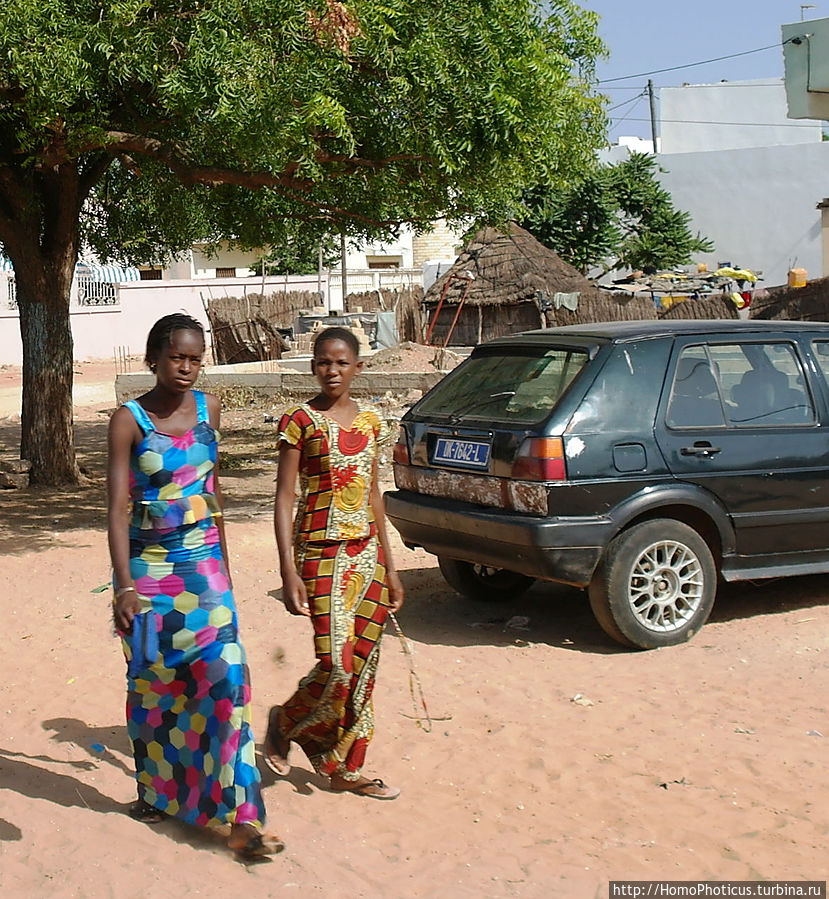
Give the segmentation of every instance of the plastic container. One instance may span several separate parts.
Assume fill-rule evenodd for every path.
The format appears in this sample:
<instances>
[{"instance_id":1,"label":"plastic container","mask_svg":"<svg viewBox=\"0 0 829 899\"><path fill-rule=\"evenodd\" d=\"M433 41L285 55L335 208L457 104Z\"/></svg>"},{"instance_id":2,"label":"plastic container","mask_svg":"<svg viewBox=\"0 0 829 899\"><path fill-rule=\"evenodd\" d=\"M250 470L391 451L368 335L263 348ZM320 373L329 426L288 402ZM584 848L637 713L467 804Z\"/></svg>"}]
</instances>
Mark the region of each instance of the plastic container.
<instances>
[{"instance_id":1,"label":"plastic container","mask_svg":"<svg viewBox=\"0 0 829 899\"><path fill-rule=\"evenodd\" d=\"M807 283L807 270L802 268L794 268L788 271L788 287L797 288L805 287Z\"/></svg>"}]
</instances>

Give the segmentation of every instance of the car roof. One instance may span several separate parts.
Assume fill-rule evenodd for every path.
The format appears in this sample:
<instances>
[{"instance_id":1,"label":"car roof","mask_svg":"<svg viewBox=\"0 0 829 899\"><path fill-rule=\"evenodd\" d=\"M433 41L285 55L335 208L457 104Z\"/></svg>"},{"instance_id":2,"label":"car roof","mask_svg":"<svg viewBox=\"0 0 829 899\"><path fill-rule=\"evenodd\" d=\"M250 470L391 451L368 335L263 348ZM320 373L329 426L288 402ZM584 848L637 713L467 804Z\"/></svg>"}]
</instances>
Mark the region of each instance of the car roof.
<instances>
[{"instance_id":1,"label":"car roof","mask_svg":"<svg viewBox=\"0 0 829 899\"><path fill-rule=\"evenodd\" d=\"M612 321L563 326L529 331L497 338L482 345L488 347L519 345L535 345L546 343L558 343L564 340L579 339L591 342L624 341L639 339L693 335L745 335L752 334L817 332L829 336L829 322L714 319L699 320L667 320Z\"/></svg>"}]
</instances>

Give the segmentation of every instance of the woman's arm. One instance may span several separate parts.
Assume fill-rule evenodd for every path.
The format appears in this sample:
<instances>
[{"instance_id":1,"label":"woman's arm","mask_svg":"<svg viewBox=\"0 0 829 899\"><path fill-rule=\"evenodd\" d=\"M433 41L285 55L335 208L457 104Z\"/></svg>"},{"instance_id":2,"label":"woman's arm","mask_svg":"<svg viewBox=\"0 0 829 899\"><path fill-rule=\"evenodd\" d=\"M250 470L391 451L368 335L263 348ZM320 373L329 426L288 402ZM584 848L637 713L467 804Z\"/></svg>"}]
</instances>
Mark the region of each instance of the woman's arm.
<instances>
[{"instance_id":1,"label":"woman's arm","mask_svg":"<svg viewBox=\"0 0 829 899\"><path fill-rule=\"evenodd\" d=\"M108 540L113 576L113 586L116 592L114 607L114 618L116 626L120 631L128 633L131 629L133 616L141 611L141 604L137 593L132 590L122 590L126 587L134 587L129 564L129 525L128 520L129 498L129 466L132 447L138 438L140 430L128 408L120 407L112 416L108 431L108 453L107 476Z\"/></svg>"},{"instance_id":2,"label":"woman's arm","mask_svg":"<svg viewBox=\"0 0 829 899\"><path fill-rule=\"evenodd\" d=\"M293 535L293 516L295 496L295 489L301 458L301 449L283 440L280 444L276 491L274 507L274 527L279 556L280 569L283 588L283 599L286 607L290 614L311 616L305 584L296 569L294 558Z\"/></svg>"},{"instance_id":3,"label":"woman's arm","mask_svg":"<svg viewBox=\"0 0 829 899\"><path fill-rule=\"evenodd\" d=\"M221 550L225 565L228 580L231 591L233 586L228 553L224 517L224 507L219 474L219 454L217 449L217 456L213 471L213 490L221 514L215 517L215 523L218 531ZM210 423L216 432L220 430L221 405L219 399L211 394L205 394L208 410Z\"/></svg>"},{"instance_id":4,"label":"woman's arm","mask_svg":"<svg viewBox=\"0 0 829 899\"><path fill-rule=\"evenodd\" d=\"M398 611L404 603L405 595L403 586L395 567L390 547L386 525L384 506L378 483L378 470L377 459L375 458L372 469L372 475L370 501L375 520L379 543L383 550L385 558L388 591L389 597L389 606L392 612Z\"/></svg>"}]
</instances>

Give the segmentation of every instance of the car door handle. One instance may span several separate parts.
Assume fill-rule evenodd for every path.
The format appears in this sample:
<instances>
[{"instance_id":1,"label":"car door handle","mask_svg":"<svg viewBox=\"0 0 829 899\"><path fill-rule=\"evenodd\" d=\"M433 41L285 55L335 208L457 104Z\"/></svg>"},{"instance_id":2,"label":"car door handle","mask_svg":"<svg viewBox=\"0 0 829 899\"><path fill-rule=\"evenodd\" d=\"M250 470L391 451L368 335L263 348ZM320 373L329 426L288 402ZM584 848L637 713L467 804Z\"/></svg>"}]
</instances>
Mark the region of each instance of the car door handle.
<instances>
[{"instance_id":1,"label":"car door handle","mask_svg":"<svg viewBox=\"0 0 829 899\"><path fill-rule=\"evenodd\" d=\"M692 446L686 447L682 447L680 450L680 454L684 456L698 456L709 457L721 452L721 447L715 447L707 443L697 443Z\"/></svg>"}]
</instances>

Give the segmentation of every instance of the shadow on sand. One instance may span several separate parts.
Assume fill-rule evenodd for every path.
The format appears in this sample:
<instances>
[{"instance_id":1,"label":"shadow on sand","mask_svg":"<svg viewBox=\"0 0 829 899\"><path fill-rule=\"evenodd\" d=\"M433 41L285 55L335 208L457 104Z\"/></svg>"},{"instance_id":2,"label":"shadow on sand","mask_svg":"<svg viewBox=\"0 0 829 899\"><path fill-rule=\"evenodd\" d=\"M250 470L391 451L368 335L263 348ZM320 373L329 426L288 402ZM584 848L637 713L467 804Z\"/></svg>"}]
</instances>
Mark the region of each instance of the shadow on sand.
<instances>
[{"instance_id":1,"label":"shadow on sand","mask_svg":"<svg viewBox=\"0 0 829 899\"><path fill-rule=\"evenodd\" d=\"M408 637L421 643L458 646L483 645L507 646L519 641L548 644L579 652L606 654L635 651L617 644L601 630L592 613L586 590L539 581L524 595L497 602L476 601L459 596L444 581L437 568L402 570L401 576L407 596L406 603L397 618ZM807 609L829 602L825 576L816 575L767 581L721 585L709 621L718 623L735 622L760 615L778 614ZM704 637L704 631L693 639Z\"/></svg>"},{"instance_id":2,"label":"shadow on sand","mask_svg":"<svg viewBox=\"0 0 829 899\"><path fill-rule=\"evenodd\" d=\"M105 474L106 466L106 436L107 424L103 422L83 422L76 424L76 438L78 462L88 481L86 485L74 488L47 488L34 486L25 489L3 490L0 494L2 513L0 520L0 554L14 554L43 550L61 544L78 545L66 538L67 532L79 529L106 528ZM19 447L19 428L0 425L0 451Z\"/></svg>"},{"instance_id":3,"label":"shadow on sand","mask_svg":"<svg viewBox=\"0 0 829 899\"><path fill-rule=\"evenodd\" d=\"M55 732L50 739L59 743L71 743L87 752L91 758L87 760L57 759L45 754L29 755L0 747L0 788L34 799L44 800L66 808L82 808L101 814L120 813L126 815L131 803L121 804L86 782L78 779L64 771L94 771L103 761L133 779L135 770L106 746L104 741L129 748L125 726L93 727L75 718L57 718L42 721L43 730ZM172 818L165 818L160 824L144 825L135 822L135 826L152 826L154 831L179 844L184 843L196 849L227 852L225 841L230 827L208 828L191 826ZM322 786L323 779L295 768L290 776L298 792L311 793L311 786ZM0 840L21 840L24 833L17 826L0 818ZM270 859L254 859L257 864ZM240 862L249 863L234 856Z\"/></svg>"}]
</instances>

